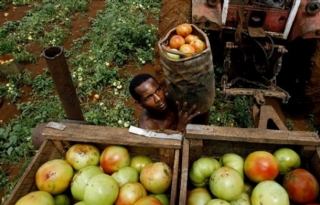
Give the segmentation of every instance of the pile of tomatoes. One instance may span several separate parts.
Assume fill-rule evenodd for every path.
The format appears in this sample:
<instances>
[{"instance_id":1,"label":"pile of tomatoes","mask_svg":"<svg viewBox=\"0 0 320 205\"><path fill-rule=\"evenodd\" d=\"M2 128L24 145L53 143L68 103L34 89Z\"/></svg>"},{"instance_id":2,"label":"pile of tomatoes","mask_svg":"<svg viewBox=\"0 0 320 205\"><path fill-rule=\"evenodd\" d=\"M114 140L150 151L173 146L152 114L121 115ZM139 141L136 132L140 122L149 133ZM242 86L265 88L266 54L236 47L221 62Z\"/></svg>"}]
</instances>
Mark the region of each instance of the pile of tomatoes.
<instances>
[{"instance_id":1,"label":"pile of tomatoes","mask_svg":"<svg viewBox=\"0 0 320 205\"><path fill-rule=\"evenodd\" d=\"M206 47L206 43L202 40L201 40L199 36L192 33L192 27L189 23L185 23L178 25L176 28L176 34L170 37L169 42L169 43L166 48L172 51L178 51L182 53L183 54L182 56L178 54L172 53L168 51L166 53L169 58L176 59L180 59L180 57L184 57L183 58L192 56L198 53L201 53Z\"/></svg>"},{"instance_id":2,"label":"pile of tomatoes","mask_svg":"<svg viewBox=\"0 0 320 205\"><path fill-rule=\"evenodd\" d=\"M254 151L244 158L234 153L228 153L222 156L218 159L211 157L202 157L193 162L189 171L189 180L192 185L187 196L187 205L282 205L290 205L290 203L306 205L320 205L317 201L319 196L319 183L313 174L306 169L301 167L301 160L297 152L290 148L285 147L279 149L272 153L265 151Z\"/></svg>"},{"instance_id":3,"label":"pile of tomatoes","mask_svg":"<svg viewBox=\"0 0 320 205\"><path fill-rule=\"evenodd\" d=\"M35 181L38 191L30 192L19 199L16 205L69 205L73 204L78 205L142 205L146 204L161 205L167 205L170 203L167 191L171 186L172 176L172 170L167 164L159 161L154 162L151 158L145 155L132 155L126 147L118 145L111 145L106 147L101 151L95 146L91 144L75 144L69 148L65 155L65 159L56 159L50 160L41 165L36 172Z\"/></svg>"}]
</instances>

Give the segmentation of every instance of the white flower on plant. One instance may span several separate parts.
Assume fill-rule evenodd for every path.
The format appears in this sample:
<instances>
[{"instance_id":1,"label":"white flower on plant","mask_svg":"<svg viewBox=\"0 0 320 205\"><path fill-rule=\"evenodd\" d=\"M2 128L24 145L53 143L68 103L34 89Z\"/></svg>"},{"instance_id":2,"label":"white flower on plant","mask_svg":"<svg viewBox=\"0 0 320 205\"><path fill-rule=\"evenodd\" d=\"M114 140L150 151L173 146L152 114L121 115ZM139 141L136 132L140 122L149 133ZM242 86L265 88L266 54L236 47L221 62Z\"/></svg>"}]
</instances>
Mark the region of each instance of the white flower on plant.
<instances>
[{"instance_id":1,"label":"white flower on plant","mask_svg":"<svg viewBox=\"0 0 320 205\"><path fill-rule=\"evenodd\" d=\"M118 124L121 124L119 125L123 124L123 121L122 120L118 120Z\"/></svg>"},{"instance_id":2,"label":"white flower on plant","mask_svg":"<svg viewBox=\"0 0 320 205\"><path fill-rule=\"evenodd\" d=\"M114 94L117 95L120 93L117 91L115 91Z\"/></svg>"},{"instance_id":3,"label":"white flower on plant","mask_svg":"<svg viewBox=\"0 0 320 205\"><path fill-rule=\"evenodd\" d=\"M83 70L82 66L81 68L80 66L78 69L79 72L82 72Z\"/></svg>"},{"instance_id":4,"label":"white flower on plant","mask_svg":"<svg viewBox=\"0 0 320 205\"><path fill-rule=\"evenodd\" d=\"M117 82L115 80L112 84L112 86L116 87L117 86Z\"/></svg>"},{"instance_id":5,"label":"white flower on plant","mask_svg":"<svg viewBox=\"0 0 320 205\"><path fill-rule=\"evenodd\" d=\"M6 86L9 87L10 87L10 83L7 83Z\"/></svg>"},{"instance_id":6,"label":"white flower on plant","mask_svg":"<svg viewBox=\"0 0 320 205\"><path fill-rule=\"evenodd\" d=\"M99 105L101 106L104 106L104 103L102 102L101 101Z\"/></svg>"},{"instance_id":7,"label":"white flower on plant","mask_svg":"<svg viewBox=\"0 0 320 205\"><path fill-rule=\"evenodd\" d=\"M148 32L151 33L151 30L149 28Z\"/></svg>"},{"instance_id":8,"label":"white flower on plant","mask_svg":"<svg viewBox=\"0 0 320 205\"><path fill-rule=\"evenodd\" d=\"M124 128L125 126L126 128L130 126L130 121L126 121L124 124Z\"/></svg>"},{"instance_id":9,"label":"white flower on plant","mask_svg":"<svg viewBox=\"0 0 320 205\"><path fill-rule=\"evenodd\" d=\"M83 81L83 78L81 77L78 78L79 81Z\"/></svg>"},{"instance_id":10,"label":"white flower on plant","mask_svg":"<svg viewBox=\"0 0 320 205\"><path fill-rule=\"evenodd\" d=\"M122 85L118 85L117 88L117 89L121 89L122 87Z\"/></svg>"},{"instance_id":11,"label":"white flower on plant","mask_svg":"<svg viewBox=\"0 0 320 205\"><path fill-rule=\"evenodd\" d=\"M28 38L28 40L33 40L32 36L29 35Z\"/></svg>"},{"instance_id":12,"label":"white flower on plant","mask_svg":"<svg viewBox=\"0 0 320 205\"><path fill-rule=\"evenodd\" d=\"M110 65L109 62L106 61L105 65L106 63L106 66L108 66Z\"/></svg>"}]
</instances>

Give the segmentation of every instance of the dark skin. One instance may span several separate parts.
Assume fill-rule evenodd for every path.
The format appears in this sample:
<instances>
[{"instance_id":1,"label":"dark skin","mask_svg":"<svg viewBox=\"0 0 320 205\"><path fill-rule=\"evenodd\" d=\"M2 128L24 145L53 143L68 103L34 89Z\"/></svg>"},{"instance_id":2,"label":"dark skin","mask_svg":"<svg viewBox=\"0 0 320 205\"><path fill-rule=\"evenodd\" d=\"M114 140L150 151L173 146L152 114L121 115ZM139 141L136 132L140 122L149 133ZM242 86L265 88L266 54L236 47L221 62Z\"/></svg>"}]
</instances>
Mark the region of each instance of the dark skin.
<instances>
[{"instance_id":1,"label":"dark skin","mask_svg":"<svg viewBox=\"0 0 320 205\"><path fill-rule=\"evenodd\" d=\"M187 103L185 102L181 105L177 101L175 104L168 100L167 96L163 89L154 79L150 78L144 82L139 86L134 89L140 96L140 101L135 101L139 106L144 109L141 114L139 120L138 125L140 128L152 130L162 130L167 129L176 130L184 132L186 125L190 123L192 119L201 114L197 111L195 105L190 109L187 108Z\"/></svg>"}]
</instances>

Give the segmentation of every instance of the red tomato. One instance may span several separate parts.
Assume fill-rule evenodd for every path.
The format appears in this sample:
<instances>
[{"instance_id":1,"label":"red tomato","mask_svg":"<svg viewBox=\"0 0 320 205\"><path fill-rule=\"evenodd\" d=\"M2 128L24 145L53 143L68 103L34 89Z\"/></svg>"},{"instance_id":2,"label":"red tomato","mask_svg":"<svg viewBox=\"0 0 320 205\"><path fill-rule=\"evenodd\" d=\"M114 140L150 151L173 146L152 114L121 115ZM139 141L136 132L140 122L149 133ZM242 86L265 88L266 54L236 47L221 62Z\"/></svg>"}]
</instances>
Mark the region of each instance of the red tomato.
<instances>
[{"instance_id":1,"label":"red tomato","mask_svg":"<svg viewBox=\"0 0 320 205\"><path fill-rule=\"evenodd\" d=\"M319 194L319 185L315 177L308 171L304 169L300 168L287 172L284 176L283 181L283 186L287 192L289 196L290 199L294 202L301 204L310 203L315 201Z\"/></svg>"},{"instance_id":2,"label":"red tomato","mask_svg":"<svg viewBox=\"0 0 320 205\"><path fill-rule=\"evenodd\" d=\"M176 28L176 30L177 34L183 36L181 37L185 37L189 35L190 33L191 35L192 29L191 25L187 23L184 23L179 25Z\"/></svg>"},{"instance_id":3,"label":"red tomato","mask_svg":"<svg viewBox=\"0 0 320 205\"><path fill-rule=\"evenodd\" d=\"M183 37L179 35L173 35L170 39L169 45L171 48L175 48L178 49L183 45L185 44L185 41Z\"/></svg>"},{"instance_id":4,"label":"red tomato","mask_svg":"<svg viewBox=\"0 0 320 205\"><path fill-rule=\"evenodd\" d=\"M130 165L130 159L131 161L130 155L128 151L125 147L121 146L112 145L107 147L103 150L103 151L100 156L100 165L104 172L110 175L122 168Z\"/></svg>"},{"instance_id":5,"label":"red tomato","mask_svg":"<svg viewBox=\"0 0 320 205\"><path fill-rule=\"evenodd\" d=\"M276 178L279 172L279 165L277 160L271 153L264 151L256 151L251 153L250 153L245 160L244 165L244 170L247 177L252 181L257 183L260 182L267 180L272 180Z\"/></svg>"}]
</instances>

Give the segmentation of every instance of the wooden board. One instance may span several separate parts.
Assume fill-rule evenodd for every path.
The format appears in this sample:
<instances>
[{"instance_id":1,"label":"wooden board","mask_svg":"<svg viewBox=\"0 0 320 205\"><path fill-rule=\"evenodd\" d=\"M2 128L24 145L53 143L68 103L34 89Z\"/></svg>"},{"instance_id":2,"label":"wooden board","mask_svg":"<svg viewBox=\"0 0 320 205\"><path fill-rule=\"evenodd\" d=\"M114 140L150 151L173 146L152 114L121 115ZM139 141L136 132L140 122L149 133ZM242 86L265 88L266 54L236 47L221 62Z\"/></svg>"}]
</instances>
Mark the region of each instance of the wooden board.
<instances>
[{"instance_id":1,"label":"wooden board","mask_svg":"<svg viewBox=\"0 0 320 205\"><path fill-rule=\"evenodd\" d=\"M148 156L155 161L161 161L167 163L172 168L173 174L172 183L168 193L170 196L170 205L174 205L177 204L178 194L178 184L180 153L182 145L180 140L162 139L153 139L128 133L128 129L122 128L116 128L97 126L73 124L66 124L66 130L58 130L51 128L45 128L43 135L45 136L45 140L37 153L34 157L13 191L8 198L4 205L14 205L19 198L32 191L38 190L35 183L35 174L39 167L44 163L50 160L58 158L64 158L66 152L71 145L78 143L89 143L98 147L101 151L106 147L110 145L120 145L124 146L128 149L131 156L139 155L143 154Z\"/></svg>"}]
</instances>

